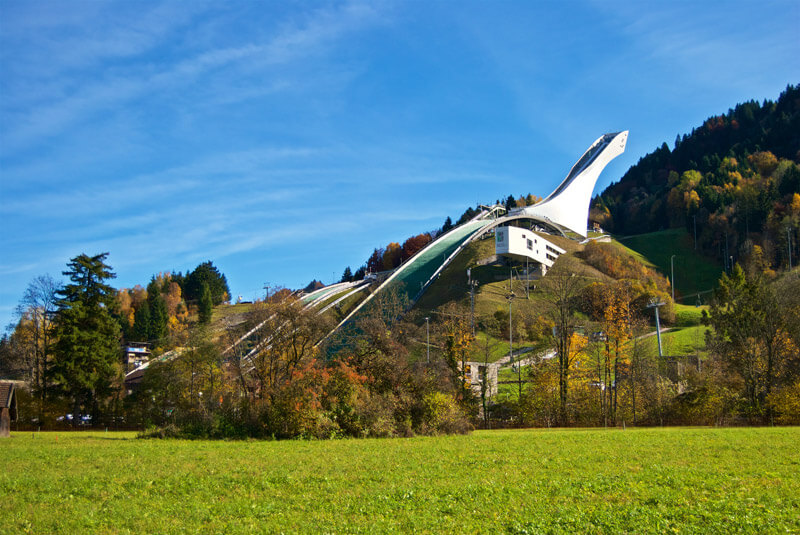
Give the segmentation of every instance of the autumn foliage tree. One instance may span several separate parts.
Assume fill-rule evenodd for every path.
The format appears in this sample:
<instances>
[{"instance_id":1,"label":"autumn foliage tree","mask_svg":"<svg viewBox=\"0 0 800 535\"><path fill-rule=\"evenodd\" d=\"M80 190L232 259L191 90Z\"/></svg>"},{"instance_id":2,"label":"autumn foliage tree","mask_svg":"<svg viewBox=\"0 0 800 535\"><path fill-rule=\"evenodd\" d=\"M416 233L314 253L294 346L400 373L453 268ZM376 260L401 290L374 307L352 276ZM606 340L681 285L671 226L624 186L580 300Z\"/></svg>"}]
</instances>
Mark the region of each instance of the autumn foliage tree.
<instances>
[{"instance_id":1,"label":"autumn foliage tree","mask_svg":"<svg viewBox=\"0 0 800 535\"><path fill-rule=\"evenodd\" d=\"M404 261L411 257L427 245L431 240L431 235L427 233L423 233L409 238L403 243L401 258Z\"/></svg>"},{"instance_id":2,"label":"autumn foliage tree","mask_svg":"<svg viewBox=\"0 0 800 535\"><path fill-rule=\"evenodd\" d=\"M605 345L604 358L600 377L605 393L602 408L602 415L604 423L616 423L618 403L618 393L623 371L629 364L629 342L633 336L632 327L631 295L629 287L624 283L607 287L605 305L603 317L603 331L605 335Z\"/></svg>"},{"instance_id":3,"label":"autumn foliage tree","mask_svg":"<svg viewBox=\"0 0 800 535\"><path fill-rule=\"evenodd\" d=\"M792 377L797 366L797 348L790 336L785 314L781 313L779 298L760 275L748 276L737 263L730 275L723 274L705 322L714 329L708 333L708 343L730 368L743 379L744 387L744 397L750 414L754 417L769 414L770 406L766 402L773 390L781 383ZM794 290L800 290L800 285L796 285Z\"/></svg>"},{"instance_id":4,"label":"autumn foliage tree","mask_svg":"<svg viewBox=\"0 0 800 535\"><path fill-rule=\"evenodd\" d=\"M382 263L383 271L389 271L399 266L402 260L402 248L399 243L392 242L386 246L383 255Z\"/></svg>"},{"instance_id":5,"label":"autumn foliage tree","mask_svg":"<svg viewBox=\"0 0 800 535\"><path fill-rule=\"evenodd\" d=\"M45 406L51 381L53 330L53 315L56 309L58 285L54 279L48 275L35 277L27 287L16 312L19 319L13 334L13 341L21 358L32 393L37 401L37 415L40 422L44 419Z\"/></svg>"},{"instance_id":6,"label":"autumn foliage tree","mask_svg":"<svg viewBox=\"0 0 800 535\"><path fill-rule=\"evenodd\" d=\"M557 265L544 280L542 286L542 300L547 317L552 325L552 343L557 353L558 371L559 406L560 420L563 424L568 424L569 380L576 353L573 349L572 344L577 323L576 314L578 307L578 299L582 289L586 285L585 280L581 275L569 271L562 267Z\"/></svg>"}]
</instances>

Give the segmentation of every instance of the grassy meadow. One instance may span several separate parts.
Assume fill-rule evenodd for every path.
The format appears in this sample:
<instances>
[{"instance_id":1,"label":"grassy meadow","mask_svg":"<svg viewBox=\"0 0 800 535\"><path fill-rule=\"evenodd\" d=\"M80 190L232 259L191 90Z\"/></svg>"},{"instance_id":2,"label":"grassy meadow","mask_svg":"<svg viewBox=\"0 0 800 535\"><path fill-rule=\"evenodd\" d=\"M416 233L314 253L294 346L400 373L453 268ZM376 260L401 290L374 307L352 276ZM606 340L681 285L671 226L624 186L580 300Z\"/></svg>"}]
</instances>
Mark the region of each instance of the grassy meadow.
<instances>
[{"instance_id":1,"label":"grassy meadow","mask_svg":"<svg viewBox=\"0 0 800 535\"><path fill-rule=\"evenodd\" d=\"M661 273L670 278L672 269L671 258L674 254L675 284L678 300L688 304L695 304L697 300L696 292L706 292L716 287L722 272L722 265L698 253L694 248L693 237L683 229L670 229L662 231L626 237L619 237L618 241L631 251L640 261L658 268ZM700 299L704 304L710 299L710 294L703 294Z\"/></svg>"},{"instance_id":2,"label":"grassy meadow","mask_svg":"<svg viewBox=\"0 0 800 535\"><path fill-rule=\"evenodd\" d=\"M422 437L409 439L253 442L139 440L131 433L14 433L11 439L0 440L0 533L273 533L277 532L608 533L779 533L800 532L800 428L686 429L612 430L521 430L476 432L468 436Z\"/></svg>"}]
</instances>

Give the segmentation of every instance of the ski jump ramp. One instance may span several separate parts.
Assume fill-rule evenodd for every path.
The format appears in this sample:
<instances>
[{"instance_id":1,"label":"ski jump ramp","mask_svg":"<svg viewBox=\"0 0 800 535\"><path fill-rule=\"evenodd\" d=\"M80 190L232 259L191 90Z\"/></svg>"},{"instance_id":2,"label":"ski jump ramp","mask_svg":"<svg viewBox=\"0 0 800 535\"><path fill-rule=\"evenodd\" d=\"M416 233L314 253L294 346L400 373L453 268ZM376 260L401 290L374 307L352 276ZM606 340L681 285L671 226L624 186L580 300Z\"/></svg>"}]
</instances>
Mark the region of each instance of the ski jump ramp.
<instances>
[{"instance_id":1,"label":"ski jump ramp","mask_svg":"<svg viewBox=\"0 0 800 535\"><path fill-rule=\"evenodd\" d=\"M587 234L588 213L592 194L599 175L610 161L624 152L629 131L605 134L596 140L573 166L567 176L549 196L537 204L513 211L502 217L494 217L495 210L484 211L473 219L449 231L436 239L403 264L372 293L355 308L335 327L334 332L350 321L379 293L390 287L404 288L412 302L418 300L427 288L466 245L496 227L514 220L526 219L538 222L562 232L571 231L585 238Z\"/></svg>"},{"instance_id":2,"label":"ski jump ramp","mask_svg":"<svg viewBox=\"0 0 800 535\"><path fill-rule=\"evenodd\" d=\"M415 303L447 266L468 244L494 228L516 220L531 220L561 232L570 231L586 238L589 207L593 190L600 173L611 160L624 152L629 131L604 134L597 139L573 166L567 176L549 196L535 205L515 210L504 216L498 216L498 206L485 210L469 221L438 237L395 270L375 291L370 294L341 321L328 336L352 320L377 295L391 286L406 291L411 303ZM336 283L304 295L299 299L305 309L317 308L321 314L353 294L367 289L368 284L363 281ZM225 354L247 339L263 326L264 321L226 349ZM126 380L136 374L141 375L148 363L126 374ZM168 360L180 354L181 350L173 350L157 360Z\"/></svg>"}]
</instances>

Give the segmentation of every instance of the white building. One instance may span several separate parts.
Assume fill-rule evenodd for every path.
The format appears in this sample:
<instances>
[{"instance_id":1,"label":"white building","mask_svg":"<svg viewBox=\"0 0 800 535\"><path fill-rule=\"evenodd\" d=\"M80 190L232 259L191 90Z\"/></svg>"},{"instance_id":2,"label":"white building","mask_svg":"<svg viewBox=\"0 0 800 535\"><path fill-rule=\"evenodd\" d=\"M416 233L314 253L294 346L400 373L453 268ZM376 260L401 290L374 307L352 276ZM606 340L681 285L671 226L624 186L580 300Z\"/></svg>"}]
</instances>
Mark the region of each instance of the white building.
<instances>
[{"instance_id":1,"label":"white building","mask_svg":"<svg viewBox=\"0 0 800 535\"><path fill-rule=\"evenodd\" d=\"M551 267L557 258L566 251L531 231L523 228L511 226L496 227L495 234L495 254L521 261L529 261L542 265L542 275Z\"/></svg>"}]
</instances>

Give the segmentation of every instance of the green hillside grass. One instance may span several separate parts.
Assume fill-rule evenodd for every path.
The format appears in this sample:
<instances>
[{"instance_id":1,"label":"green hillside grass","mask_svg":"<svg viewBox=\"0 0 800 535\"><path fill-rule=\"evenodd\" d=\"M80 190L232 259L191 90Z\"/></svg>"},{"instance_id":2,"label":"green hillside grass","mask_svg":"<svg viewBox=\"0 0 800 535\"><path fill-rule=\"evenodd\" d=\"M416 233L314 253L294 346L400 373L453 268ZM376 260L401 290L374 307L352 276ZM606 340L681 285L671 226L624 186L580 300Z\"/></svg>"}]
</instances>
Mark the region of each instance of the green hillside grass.
<instances>
[{"instance_id":1,"label":"green hillside grass","mask_svg":"<svg viewBox=\"0 0 800 535\"><path fill-rule=\"evenodd\" d=\"M681 328L677 328L661 334L663 355L676 356L683 356L699 354L701 357L707 354L705 339L705 333L707 327L700 325ZM643 340L646 350L650 354L657 354L657 340L654 335Z\"/></svg>"},{"instance_id":2,"label":"green hillside grass","mask_svg":"<svg viewBox=\"0 0 800 535\"><path fill-rule=\"evenodd\" d=\"M701 324L703 311L708 312L708 305L699 306L693 305L676 304L674 309L675 311L675 325L678 327L687 327Z\"/></svg>"},{"instance_id":3,"label":"green hillside grass","mask_svg":"<svg viewBox=\"0 0 800 535\"><path fill-rule=\"evenodd\" d=\"M485 361L491 363L495 362L509 354L509 345L508 340L502 340L484 332L477 332L475 340L472 345L472 352L471 359L481 362ZM485 351L487 345L488 340L489 351L488 360ZM518 349L518 344L514 343L515 351Z\"/></svg>"},{"instance_id":4,"label":"green hillside grass","mask_svg":"<svg viewBox=\"0 0 800 535\"><path fill-rule=\"evenodd\" d=\"M799 502L800 428L664 429L635 429L621 430L519 430L483 431L464 436L318 441L228 441L141 440L123 433L20 433L0 442L0 533L94 534L183 533L565 533L791 533L800 531Z\"/></svg>"},{"instance_id":5,"label":"green hillside grass","mask_svg":"<svg viewBox=\"0 0 800 535\"><path fill-rule=\"evenodd\" d=\"M676 301L694 305L696 299L695 294L714 289L722 272L722 266L695 251L692 237L681 228L625 237L616 237L617 241L635 254L641 261L654 266L669 278L671 273L670 259L674 254ZM709 295L701 295L702 302L707 303Z\"/></svg>"},{"instance_id":6,"label":"green hillside grass","mask_svg":"<svg viewBox=\"0 0 800 535\"><path fill-rule=\"evenodd\" d=\"M468 302L467 269L473 268L473 277L481 283L488 282L490 278L488 268L475 268L477 261L494 254L494 239L484 239L469 243L443 271L437 280L432 283L415 306L420 310L429 312L452 302Z\"/></svg>"},{"instance_id":7,"label":"green hillside grass","mask_svg":"<svg viewBox=\"0 0 800 535\"><path fill-rule=\"evenodd\" d=\"M427 313L451 302L469 305L469 295L466 270L470 267L473 280L477 281L475 308L476 316L489 316L499 309L508 309L509 281L509 268L498 266L478 266L476 262L494 255L494 239L487 238L469 244L443 271L440 276L427 290L417 303L416 308ZM578 242L559 236L546 235L546 239L565 249L567 253L559 258L558 263L575 272L580 273L590 278L609 279L607 277L578 258L573 254L583 248ZM525 281L514 280L512 288L518 299L525 295ZM531 290L537 281L531 281Z\"/></svg>"}]
</instances>

